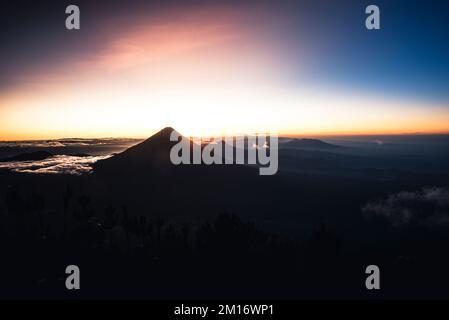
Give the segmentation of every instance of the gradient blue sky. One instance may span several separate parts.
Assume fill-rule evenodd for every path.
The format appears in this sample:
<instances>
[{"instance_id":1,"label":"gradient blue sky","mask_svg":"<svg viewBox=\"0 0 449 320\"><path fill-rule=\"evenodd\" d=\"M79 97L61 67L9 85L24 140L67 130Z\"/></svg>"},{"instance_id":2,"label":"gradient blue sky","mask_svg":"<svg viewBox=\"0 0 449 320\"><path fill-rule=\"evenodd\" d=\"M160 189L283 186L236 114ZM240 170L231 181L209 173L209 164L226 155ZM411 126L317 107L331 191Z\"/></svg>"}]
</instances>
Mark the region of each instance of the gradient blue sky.
<instances>
[{"instance_id":1,"label":"gradient blue sky","mask_svg":"<svg viewBox=\"0 0 449 320\"><path fill-rule=\"evenodd\" d=\"M2 1L0 68L0 139L25 138L43 138L69 136L145 136L166 125L174 126L182 132L207 134L211 129L237 131L268 129L292 134L313 133L365 133L392 133L449 131L449 46L449 3L445 1L362 1L358 0L278 1L130 1L126 5L121 1L78 2L81 9L81 31L64 30L65 6L76 2L58 1ZM365 28L365 7L370 4L379 5L381 12L381 30L369 31ZM125 64L118 69L103 67L118 62ZM88 113L91 119L81 126L82 116ZM120 97L109 92L123 90ZM134 113L136 117L127 117L125 111ZM144 117L152 118L149 122L138 121ZM185 109L199 115L193 118ZM97 106L103 102L114 107Z\"/></svg>"}]
</instances>

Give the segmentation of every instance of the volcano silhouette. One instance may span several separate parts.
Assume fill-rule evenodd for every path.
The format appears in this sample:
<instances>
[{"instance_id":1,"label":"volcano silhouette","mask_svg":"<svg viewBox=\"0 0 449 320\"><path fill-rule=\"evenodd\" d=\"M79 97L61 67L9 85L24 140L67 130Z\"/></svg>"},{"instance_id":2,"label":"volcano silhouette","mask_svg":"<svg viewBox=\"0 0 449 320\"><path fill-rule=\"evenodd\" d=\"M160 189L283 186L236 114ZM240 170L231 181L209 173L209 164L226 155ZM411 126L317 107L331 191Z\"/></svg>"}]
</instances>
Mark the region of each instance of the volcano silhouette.
<instances>
[{"instance_id":1,"label":"volcano silhouette","mask_svg":"<svg viewBox=\"0 0 449 320\"><path fill-rule=\"evenodd\" d=\"M132 172L137 170L141 171L161 170L165 170L169 167L173 166L170 160L170 151L173 145L177 144L177 141L170 141L170 136L174 129L170 127L166 127L146 140L108 159L97 162L94 167L95 173L119 173Z\"/></svg>"},{"instance_id":2,"label":"volcano silhouette","mask_svg":"<svg viewBox=\"0 0 449 320\"><path fill-rule=\"evenodd\" d=\"M171 148L179 141L170 141L170 136L174 129L170 127L166 127L146 140L108 159L98 161L94 166L94 172L98 175L128 175L136 179L140 176L152 175L152 177L161 176L176 176L179 178L186 175L193 175L197 178L201 177L205 178L212 177L216 179L221 176L229 178L229 176L240 175L239 180L248 174L252 176L259 174L256 168L243 165L229 165L221 164L217 165L191 164L174 165L170 159L170 154ZM188 140L190 149L192 141Z\"/></svg>"},{"instance_id":3,"label":"volcano silhouette","mask_svg":"<svg viewBox=\"0 0 449 320\"><path fill-rule=\"evenodd\" d=\"M168 215L178 215L181 211L190 217L215 212L219 203L222 210L234 211L246 205L255 204L260 198L267 198L272 189L281 189L272 182L274 176L259 176L259 168L247 165L225 164L187 164L173 165L170 159L170 150L179 141L170 141L170 136L174 129L168 126L146 140L108 159L98 161L94 166L94 174L90 176L91 181L89 185L98 198L107 197L107 203L132 203L137 212L163 212ZM189 148L193 142L189 141ZM259 205L266 206L260 202Z\"/></svg>"}]
</instances>

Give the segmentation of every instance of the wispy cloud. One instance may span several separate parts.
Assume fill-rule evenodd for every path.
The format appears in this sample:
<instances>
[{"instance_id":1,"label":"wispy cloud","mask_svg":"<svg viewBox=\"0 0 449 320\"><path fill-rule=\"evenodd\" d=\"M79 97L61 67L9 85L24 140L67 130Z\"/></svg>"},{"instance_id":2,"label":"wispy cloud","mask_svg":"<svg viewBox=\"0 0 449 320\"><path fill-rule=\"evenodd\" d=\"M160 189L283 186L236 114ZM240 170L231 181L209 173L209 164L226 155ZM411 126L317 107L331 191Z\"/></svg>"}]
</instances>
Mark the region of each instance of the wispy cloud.
<instances>
[{"instance_id":1,"label":"wispy cloud","mask_svg":"<svg viewBox=\"0 0 449 320\"><path fill-rule=\"evenodd\" d=\"M393 225L398 227L408 225L437 226L449 226L449 189L434 187L432 188L424 188L423 190L411 192L405 191L390 195L385 199L370 202L362 208L362 212L369 217L384 217Z\"/></svg>"}]
</instances>

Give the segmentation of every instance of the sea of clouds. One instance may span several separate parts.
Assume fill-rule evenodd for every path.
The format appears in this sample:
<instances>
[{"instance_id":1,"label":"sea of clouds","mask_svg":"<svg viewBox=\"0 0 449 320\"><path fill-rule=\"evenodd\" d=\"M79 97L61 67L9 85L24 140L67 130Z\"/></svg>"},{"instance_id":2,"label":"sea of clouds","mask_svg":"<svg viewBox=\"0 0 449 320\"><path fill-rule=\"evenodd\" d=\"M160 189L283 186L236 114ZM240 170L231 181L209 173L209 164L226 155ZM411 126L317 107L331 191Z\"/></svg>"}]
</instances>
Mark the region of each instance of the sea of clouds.
<instances>
[{"instance_id":1,"label":"sea of clouds","mask_svg":"<svg viewBox=\"0 0 449 320\"><path fill-rule=\"evenodd\" d=\"M63 155L56 155L54 156L43 160L31 161L16 161L0 163L0 169L7 169L14 172L25 173L48 174L66 174L79 175L91 172L93 168L91 165L99 160L105 159L110 157L110 155L106 156L87 156L83 157Z\"/></svg>"}]
</instances>

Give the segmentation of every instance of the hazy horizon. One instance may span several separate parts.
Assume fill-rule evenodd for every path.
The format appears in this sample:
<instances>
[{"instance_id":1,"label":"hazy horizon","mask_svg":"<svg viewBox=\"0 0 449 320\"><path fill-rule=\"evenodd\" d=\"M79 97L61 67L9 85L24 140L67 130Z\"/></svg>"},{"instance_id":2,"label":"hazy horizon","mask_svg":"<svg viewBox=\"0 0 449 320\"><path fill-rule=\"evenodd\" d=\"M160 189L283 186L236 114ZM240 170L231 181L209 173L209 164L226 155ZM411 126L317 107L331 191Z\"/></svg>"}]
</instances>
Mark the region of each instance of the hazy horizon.
<instances>
[{"instance_id":1,"label":"hazy horizon","mask_svg":"<svg viewBox=\"0 0 449 320\"><path fill-rule=\"evenodd\" d=\"M433 133L417 132L413 132L411 133L376 133L354 134L343 133L333 134L283 134L281 133L277 136L281 138L304 139L315 139L338 138L363 138L378 137L382 136L387 137L393 137L436 136L448 136L449 132L437 132ZM29 142L52 141L56 141L73 139L88 140L135 140L135 141L147 139L161 130L157 130L146 136L72 136L50 137L41 137L17 139L0 139L0 143L17 142ZM205 135L201 136L183 135L189 138L211 138L224 137L228 135ZM255 134L255 132L251 132L249 133L241 133L228 136L241 136Z\"/></svg>"}]
</instances>

